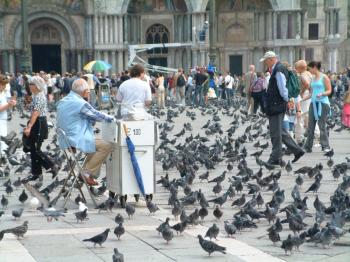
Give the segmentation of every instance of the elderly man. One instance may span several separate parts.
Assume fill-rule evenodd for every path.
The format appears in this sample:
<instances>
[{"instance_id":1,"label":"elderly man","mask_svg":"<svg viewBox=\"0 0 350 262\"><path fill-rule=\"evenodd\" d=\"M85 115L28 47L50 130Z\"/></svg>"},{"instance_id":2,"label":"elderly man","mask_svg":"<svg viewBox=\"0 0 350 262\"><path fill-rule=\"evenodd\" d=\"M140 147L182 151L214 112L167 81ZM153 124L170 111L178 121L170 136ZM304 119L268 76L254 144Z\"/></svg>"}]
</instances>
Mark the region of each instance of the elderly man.
<instances>
[{"instance_id":1,"label":"elderly man","mask_svg":"<svg viewBox=\"0 0 350 262\"><path fill-rule=\"evenodd\" d=\"M244 76L244 93L246 94L247 102L247 109L248 113L253 113L254 107L254 101L251 95L251 89L257 79L257 76L255 71L255 67L254 65L250 65L249 68L249 72L247 72Z\"/></svg>"},{"instance_id":2,"label":"elderly man","mask_svg":"<svg viewBox=\"0 0 350 262\"><path fill-rule=\"evenodd\" d=\"M282 127L282 123L287 109L287 104L289 100L288 94L288 90L286 86L289 74L287 69L277 60L277 55L272 51L267 51L260 60L260 62L264 62L269 69L271 76L269 80L267 91L266 104L265 112L269 119L269 125L272 147L272 151L268 163L272 165L281 165L282 161L282 141L294 155L293 163L299 160L305 153Z\"/></svg>"},{"instance_id":3,"label":"elderly man","mask_svg":"<svg viewBox=\"0 0 350 262\"><path fill-rule=\"evenodd\" d=\"M112 146L108 143L100 139L95 139L92 124L97 121L103 121L110 122L114 120L114 117L95 110L86 100L88 99L90 91L89 87L86 81L80 78L73 82L71 92L58 103L57 108L57 127L65 131L66 135L71 146L78 149L87 154L87 158L83 167L84 171L84 175L89 185L98 185L97 181L95 180L102 164L112 150ZM59 139L59 143L61 148L65 149L67 146L62 139Z\"/></svg>"}]
</instances>

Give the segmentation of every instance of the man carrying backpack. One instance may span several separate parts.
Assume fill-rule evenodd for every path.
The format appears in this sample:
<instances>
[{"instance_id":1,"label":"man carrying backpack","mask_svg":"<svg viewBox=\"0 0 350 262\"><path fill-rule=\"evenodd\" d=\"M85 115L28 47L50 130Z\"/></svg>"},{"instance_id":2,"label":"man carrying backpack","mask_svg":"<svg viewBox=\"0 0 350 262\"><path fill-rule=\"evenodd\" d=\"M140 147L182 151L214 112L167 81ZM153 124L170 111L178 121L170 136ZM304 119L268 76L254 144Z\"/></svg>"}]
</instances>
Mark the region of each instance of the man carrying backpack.
<instances>
[{"instance_id":1,"label":"man carrying backpack","mask_svg":"<svg viewBox=\"0 0 350 262\"><path fill-rule=\"evenodd\" d=\"M185 100L186 82L187 80L183 72L183 69L179 67L178 72L175 76L175 80L174 80L176 84L175 90L177 103L182 106L185 106Z\"/></svg>"},{"instance_id":2,"label":"man carrying backpack","mask_svg":"<svg viewBox=\"0 0 350 262\"><path fill-rule=\"evenodd\" d=\"M287 104L289 100L287 87L289 79L289 72L277 59L277 55L272 51L267 51L259 61L262 62L269 68L271 75L266 92L266 105L265 112L269 119L269 125L272 148L268 164L273 165L282 165L282 142L286 145L288 150L294 154L293 163L299 160L305 153L296 143L286 131L282 129L282 124L287 108Z\"/></svg>"}]
</instances>

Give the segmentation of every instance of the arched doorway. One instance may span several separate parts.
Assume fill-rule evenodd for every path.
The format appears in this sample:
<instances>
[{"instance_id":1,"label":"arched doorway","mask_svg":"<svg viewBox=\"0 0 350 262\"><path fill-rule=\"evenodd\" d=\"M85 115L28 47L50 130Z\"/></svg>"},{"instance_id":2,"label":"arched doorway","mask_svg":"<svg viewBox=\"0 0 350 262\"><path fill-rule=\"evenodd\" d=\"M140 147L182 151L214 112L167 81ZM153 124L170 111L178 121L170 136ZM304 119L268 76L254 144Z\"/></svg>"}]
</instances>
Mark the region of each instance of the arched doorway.
<instances>
[{"instance_id":1,"label":"arched doorway","mask_svg":"<svg viewBox=\"0 0 350 262\"><path fill-rule=\"evenodd\" d=\"M42 70L46 72L55 71L61 73L62 71L62 38L59 29L49 23L45 23L44 21L40 21L40 23L33 26L31 31L30 38L32 61L32 70L35 72Z\"/></svg>"},{"instance_id":2,"label":"arched doorway","mask_svg":"<svg viewBox=\"0 0 350 262\"><path fill-rule=\"evenodd\" d=\"M169 43L169 31L164 25L160 24L152 24L154 25L150 26L146 32L146 43L149 44ZM160 66L167 67L168 64L167 59L168 52L168 48L155 48L148 51L148 63L154 65Z\"/></svg>"}]
</instances>

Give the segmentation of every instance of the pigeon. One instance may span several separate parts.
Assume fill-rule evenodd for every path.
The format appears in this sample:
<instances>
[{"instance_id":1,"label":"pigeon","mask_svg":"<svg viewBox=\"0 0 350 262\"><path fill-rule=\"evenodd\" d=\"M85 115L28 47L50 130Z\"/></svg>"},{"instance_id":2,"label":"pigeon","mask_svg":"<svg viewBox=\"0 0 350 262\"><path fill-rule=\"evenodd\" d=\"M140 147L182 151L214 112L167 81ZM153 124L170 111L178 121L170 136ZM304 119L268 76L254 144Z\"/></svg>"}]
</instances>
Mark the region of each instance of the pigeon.
<instances>
[{"instance_id":1,"label":"pigeon","mask_svg":"<svg viewBox=\"0 0 350 262\"><path fill-rule=\"evenodd\" d=\"M7 208L8 204L8 199L3 195L2 194L1 204L3 208Z\"/></svg>"},{"instance_id":2,"label":"pigeon","mask_svg":"<svg viewBox=\"0 0 350 262\"><path fill-rule=\"evenodd\" d=\"M126 203L125 208L127 214L129 218L130 219L131 219L135 212L135 207L133 206L128 203Z\"/></svg>"},{"instance_id":3,"label":"pigeon","mask_svg":"<svg viewBox=\"0 0 350 262\"><path fill-rule=\"evenodd\" d=\"M40 205L40 200L39 202L38 198L34 197L30 200L30 206L32 210L36 210Z\"/></svg>"},{"instance_id":4,"label":"pigeon","mask_svg":"<svg viewBox=\"0 0 350 262\"><path fill-rule=\"evenodd\" d=\"M332 158L334 155L334 150L332 149L328 151L323 155L329 158Z\"/></svg>"},{"instance_id":5,"label":"pigeon","mask_svg":"<svg viewBox=\"0 0 350 262\"><path fill-rule=\"evenodd\" d=\"M12 215L16 221L17 217L19 219L22 215L24 209L22 208L17 209L12 211Z\"/></svg>"},{"instance_id":6,"label":"pigeon","mask_svg":"<svg viewBox=\"0 0 350 262\"><path fill-rule=\"evenodd\" d=\"M272 227L268 229L269 233L268 234L269 238L273 243L273 245L277 244L275 243L281 241L279 233L278 233L275 225L272 225Z\"/></svg>"},{"instance_id":7,"label":"pigeon","mask_svg":"<svg viewBox=\"0 0 350 262\"><path fill-rule=\"evenodd\" d=\"M233 202L231 205L232 206L240 206L244 205L246 201L245 194L242 194L242 196L234 201Z\"/></svg>"},{"instance_id":8,"label":"pigeon","mask_svg":"<svg viewBox=\"0 0 350 262\"><path fill-rule=\"evenodd\" d=\"M296 184L300 187L301 187L304 181L300 174L299 174L297 178L295 180Z\"/></svg>"},{"instance_id":9,"label":"pigeon","mask_svg":"<svg viewBox=\"0 0 350 262\"><path fill-rule=\"evenodd\" d=\"M5 231L0 231L0 243L3 238L5 233L3 232Z\"/></svg>"},{"instance_id":10,"label":"pigeon","mask_svg":"<svg viewBox=\"0 0 350 262\"><path fill-rule=\"evenodd\" d=\"M226 172L225 170L220 176L216 177L213 179L207 182L210 183L215 182L215 183L219 182L223 182L225 180Z\"/></svg>"},{"instance_id":11,"label":"pigeon","mask_svg":"<svg viewBox=\"0 0 350 262\"><path fill-rule=\"evenodd\" d=\"M86 208L88 211L88 207L81 201L79 203L78 201L79 208L78 208L80 212L84 211Z\"/></svg>"},{"instance_id":12,"label":"pigeon","mask_svg":"<svg viewBox=\"0 0 350 262\"><path fill-rule=\"evenodd\" d=\"M119 213L118 213L115 218L116 225L117 224L124 223L124 219L122 215Z\"/></svg>"},{"instance_id":13,"label":"pigeon","mask_svg":"<svg viewBox=\"0 0 350 262\"><path fill-rule=\"evenodd\" d=\"M156 204L151 201L147 201L147 207L150 213L150 215L154 214L158 209L159 211L159 208Z\"/></svg>"},{"instance_id":14,"label":"pigeon","mask_svg":"<svg viewBox=\"0 0 350 262\"><path fill-rule=\"evenodd\" d=\"M206 216L208 215L208 211L207 207L202 207L198 212L199 215L202 221L203 221Z\"/></svg>"},{"instance_id":15,"label":"pigeon","mask_svg":"<svg viewBox=\"0 0 350 262\"><path fill-rule=\"evenodd\" d=\"M110 231L110 230L108 227L105 231L93 237L88 239L85 239L82 241L87 242L91 242L95 245L93 246L95 247L97 243L101 248L102 246L102 244L107 240L108 234Z\"/></svg>"},{"instance_id":16,"label":"pigeon","mask_svg":"<svg viewBox=\"0 0 350 262\"><path fill-rule=\"evenodd\" d=\"M169 223L170 219L171 218L167 217L165 222L161 223L157 228L156 230L160 233L163 233L161 232L165 229L164 228L169 226Z\"/></svg>"},{"instance_id":17,"label":"pigeon","mask_svg":"<svg viewBox=\"0 0 350 262\"><path fill-rule=\"evenodd\" d=\"M177 232L178 235L179 233L182 234L186 228L187 226L187 221L183 221L185 222L180 222L170 227Z\"/></svg>"},{"instance_id":18,"label":"pigeon","mask_svg":"<svg viewBox=\"0 0 350 262\"><path fill-rule=\"evenodd\" d=\"M14 181L12 185L17 189L22 185L22 181L20 177L17 177L19 178L15 181Z\"/></svg>"},{"instance_id":19,"label":"pigeon","mask_svg":"<svg viewBox=\"0 0 350 262\"><path fill-rule=\"evenodd\" d=\"M217 204L213 212L213 216L214 215L216 219L220 220L221 216L222 218L223 213L219 208L219 207Z\"/></svg>"},{"instance_id":20,"label":"pigeon","mask_svg":"<svg viewBox=\"0 0 350 262\"><path fill-rule=\"evenodd\" d=\"M83 200L80 194L78 194L76 198L75 197L74 201L78 206L79 204L79 202L83 202Z\"/></svg>"},{"instance_id":21,"label":"pigeon","mask_svg":"<svg viewBox=\"0 0 350 262\"><path fill-rule=\"evenodd\" d=\"M226 248L218 245L215 243L211 241L206 240L200 235L198 235L199 243L203 250L207 252L209 255L209 256L214 252L220 252L224 254L226 254Z\"/></svg>"},{"instance_id":22,"label":"pigeon","mask_svg":"<svg viewBox=\"0 0 350 262\"><path fill-rule=\"evenodd\" d=\"M162 231L162 236L165 241L166 239L166 243L168 244L170 243L168 242L172 240L174 235L173 236L173 232L169 226L165 226L165 227Z\"/></svg>"},{"instance_id":23,"label":"pigeon","mask_svg":"<svg viewBox=\"0 0 350 262\"><path fill-rule=\"evenodd\" d=\"M19 226L12 228L3 230L4 233L11 233L17 237L17 240L20 236L21 237L23 238L25 233L28 231L28 221L24 221L24 223L20 226Z\"/></svg>"},{"instance_id":24,"label":"pigeon","mask_svg":"<svg viewBox=\"0 0 350 262\"><path fill-rule=\"evenodd\" d=\"M237 229L235 225L230 223L227 222L229 221L225 221L224 224L224 228L227 234L227 237L232 237L232 235L234 235L236 233Z\"/></svg>"},{"instance_id":25,"label":"pigeon","mask_svg":"<svg viewBox=\"0 0 350 262\"><path fill-rule=\"evenodd\" d=\"M47 219L48 222L51 222L53 218L54 219L57 221L58 221L58 218L62 216L63 217L65 217L64 213L61 211L55 210L54 208L50 208L44 209L43 207L39 207L38 210L40 210L44 215Z\"/></svg>"},{"instance_id":26,"label":"pigeon","mask_svg":"<svg viewBox=\"0 0 350 262\"><path fill-rule=\"evenodd\" d=\"M200 181L202 182L203 180L207 180L208 182L209 175L209 171L208 171L203 174L199 176Z\"/></svg>"},{"instance_id":27,"label":"pigeon","mask_svg":"<svg viewBox=\"0 0 350 262\"><path fill-rule=\"evenodd\" d=\"M288 252L292 253L293 247L294 247L291 234L289 234L286 240L283 240L282 243L281 248L285 250L285 254L288 255L287 252L290 251Z\"/></svg>"},{"instance_id":28,"label":"pigeon","mask_svg":"<svg viewBox=\"0 0 350 262\"><path fill-rule=\"evenodd\" d=\"M320 179L316 179L315 181L308 189L305 193L311 192L316 193L317 193L317 192L321 185L321 181Z\"/></svg>"},{"instance_id":29,"label":"pigeon","mask_svg":"<svg viewBox=\"0 0 350 262\"><path fill-rule=\"evenodd\" d=\"M28 195L26 193L24 189L23 190L19 197L19 200L23 205L24 203L28 198Z\"/></svg>"},{"instance_id":30,"label":"pigeon","mask_svg":"<svg viewBox=\"0 0 350 262\"><path fill-rule=\"evenodd\" d=\"M214 223L207 231L205 237L209 237L211 241L212 238L216 239L219 233L219 229L217 225Z\"/></svg>"},{"instance_id":31,"label":"pigeon","mask_svg":"<svg viewBox=\"0 0 350 262\"><path fill-rule=\"evenodd\" d=\"M8 184L6 187L5 191L9 197L11 195L13 191L13 186L12 188L11 184Z\"/></svg>"},{"instance_id":32,"label":"pigeon","mask_svg":"<svg viewBox=\"0 0 350 262\"><path fill-rule=\"evenodd\" d=\"M117 237L119 241L120 239L120 238L125 232L125 228L124 228L122 223L118 223L120 224L114 229L114 233Z\"/></svg>"},{"instance_id":33,"label":"pigeon","mask_svg":"<svg viewBox=\"0 0 350 262\"><path fill-rule=\"evenodd\" d=\"M112 262L124 262L124 255L120 253L119 253L117 248L114 248L114 253L112 257Z\"/></svg>"},{"instance_id":34,"label":"pigeon","mask_svg":"<svg viewBox=\"0 0 350 262\"><path fill-rule=\"evenodd\" d=\"M207 201L209 202L213 202L214 204L215 206L215 204L220 205L220 208L227 200L227 198L229 193L227 192L226 192L221 196Z\"/></svg>"},{"instance_id":35,"label":"pigeon","mask_svg":"<svg viewBox=\"0 0 350 262\"><path fill-rule=\"evenodd\" d=\"M87 217L87 211L89 210L85 209L84 211L79 211L75 213L74 213L78 224L80 220L81 224L82 223L84 219L85 220Z\"/></svg>"}]
</instances>

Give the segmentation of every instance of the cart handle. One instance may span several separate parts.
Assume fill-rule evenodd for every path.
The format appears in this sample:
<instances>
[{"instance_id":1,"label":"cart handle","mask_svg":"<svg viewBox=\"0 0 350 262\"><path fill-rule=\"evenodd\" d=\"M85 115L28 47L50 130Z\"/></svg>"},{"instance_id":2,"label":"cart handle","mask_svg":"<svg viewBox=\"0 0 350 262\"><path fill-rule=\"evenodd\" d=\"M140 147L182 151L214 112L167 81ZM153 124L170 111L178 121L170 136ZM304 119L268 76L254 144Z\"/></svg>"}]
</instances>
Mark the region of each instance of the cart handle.
<instances>
[{"instance_id":1,"label":"cart handle","mask_svg":"<svg viewBox=\"0 0 350 262\"><path fill-rule=\"evenodd\" d=\"M126 124L123 124L123 128L126 136L128 136L128 132Z\"/></svg>"}]
</instances>

